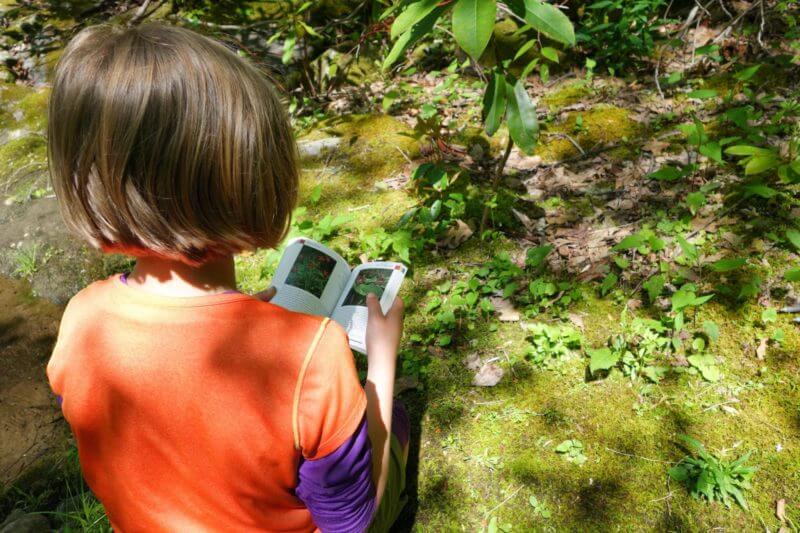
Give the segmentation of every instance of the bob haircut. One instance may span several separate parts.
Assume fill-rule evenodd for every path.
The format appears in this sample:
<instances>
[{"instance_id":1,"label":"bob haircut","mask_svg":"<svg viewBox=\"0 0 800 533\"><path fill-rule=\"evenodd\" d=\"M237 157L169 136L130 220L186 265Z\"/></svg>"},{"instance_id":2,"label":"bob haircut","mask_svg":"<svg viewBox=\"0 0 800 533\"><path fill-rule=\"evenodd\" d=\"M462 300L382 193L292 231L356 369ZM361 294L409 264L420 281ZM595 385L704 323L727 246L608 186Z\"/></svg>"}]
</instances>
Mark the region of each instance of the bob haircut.
<instances>
[{"instance_id":1,"label":"bob haircut","mask_svg":"<svg viewBox=\"0 0 800 533\"><path fill-rule=\"evenodd\" d=\"M129 29L104 25L84 29L70 42L57 66L49 107L48 149L51 178L63 218L70 229L99 249L137 256L163 256L196 265L220 256L256 248L277 246L287 233L296 199L298 184L297 153L289 119L272 84L254 66L219 42L183 28L151 23Z\"/></svg>"}]
</instances>

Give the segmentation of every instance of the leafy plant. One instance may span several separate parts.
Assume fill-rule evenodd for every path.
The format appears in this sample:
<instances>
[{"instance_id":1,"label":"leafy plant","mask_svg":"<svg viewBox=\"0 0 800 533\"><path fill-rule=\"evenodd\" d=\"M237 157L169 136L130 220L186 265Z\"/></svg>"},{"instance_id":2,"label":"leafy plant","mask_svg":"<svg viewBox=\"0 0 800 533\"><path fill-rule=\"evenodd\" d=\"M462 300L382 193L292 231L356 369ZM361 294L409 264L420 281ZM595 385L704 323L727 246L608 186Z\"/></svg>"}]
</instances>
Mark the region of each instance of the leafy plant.
<instances>
[{"instance_id":1,"label":"leafy plant","mask_svg":"<svg viewBox=\"0 0 800 533\"><path fill-rule=\"evenodd\" d=\"M567 326L551 325L543 323L534 323L526 327L530 333L527 339L531 343L526 347L525 358L537 366L550 367L554 364L567 358L580 348L582 340L580 333L572 327Z\"/></svg>"},{"instance_id":2,"label":"leafy plant","mask_svg":"<svg viewBox=\"0 0 800 533\"><path fill-rule=\"evenodd\" d=\"M568 461L573 463L579 466L585 463L589 459L584 453L584 445L580 440L572 439L562 441L562 442L556 446L555 451Z\"/></svg>"},{"instance_id":3,"label":"leafy plant","mask_svg":"<svg viewBox=\"0 0 800 533\"><path fill-rule=\"evenodd\" d=\"M625 375L635 379L642 374L651 381L658 382L667 371L667 367L656 364L670 352L671 340L669 336L665 335L667 328L660 322L648 319L634 318L630 325L624 328L622 333L612 336L606 347L586 350L590 357L589 370L594 375L600 371L605 371L618 366Z\"/></svg>"},{"instance_id":4,"label":"leafy plant","mask_svg":"<svg viewBox=\"0 0 800 533\"><path fill-rule=\"evenodd\" d=\"M743 493L751 488L751 480L756 470L756 468L744 466L752 453L746 454L733 461L725 461L706 451L705 447L698 441L686 435L678 436L693 455L687 456L669 470L669 475L672 479L685 484L693 497L698 499L703 498L710 502L721 501L727 508L734 501L745 509L749 508Z\"/></svg>"},{"instance_id":5,"label":"leafy plant","mask_svg":"<svg viewBox=\"0 0 800 533\"><path fill-rule=\"evenodd\" d=\"M548 506L542 501L539 500L536 496L532 495L529 499L529 503L533 509L534 513L535 514L544 519L549 519L552 515L552 513Z\"/></svg>"}]
</instances>

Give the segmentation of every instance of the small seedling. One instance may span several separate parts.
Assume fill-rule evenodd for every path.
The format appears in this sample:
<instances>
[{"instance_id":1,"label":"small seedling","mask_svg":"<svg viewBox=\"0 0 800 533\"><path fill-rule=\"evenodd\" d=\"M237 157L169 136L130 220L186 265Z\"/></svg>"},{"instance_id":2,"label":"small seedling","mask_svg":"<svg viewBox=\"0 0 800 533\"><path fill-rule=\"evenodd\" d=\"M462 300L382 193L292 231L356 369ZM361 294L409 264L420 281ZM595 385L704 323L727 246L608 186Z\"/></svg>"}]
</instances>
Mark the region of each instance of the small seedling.
<instances>
[{"instance_id":1,"label":"small seedling","mask_svg":"<svg viewBox=\"0 0 800 533\"><path fill-rule=\"evenodd\" d=\"M550 518L552 514L550 510L546 504L538 499L536 496L530 496L529 502L534 511L536 515L544 519Z\"/></svg>"},{"instance_id":2,"label":"small seedling","mask_svg":"<svg viewBox=\"0 0 800 533\"><path fill-rule=\"evenodd\" d=\"M555 451L560 454L568 461L580 466L586 462L588 458L583 452L585 447L581 441L574 439L562 441L555 449Z\"/></svg>"}]
</instances>

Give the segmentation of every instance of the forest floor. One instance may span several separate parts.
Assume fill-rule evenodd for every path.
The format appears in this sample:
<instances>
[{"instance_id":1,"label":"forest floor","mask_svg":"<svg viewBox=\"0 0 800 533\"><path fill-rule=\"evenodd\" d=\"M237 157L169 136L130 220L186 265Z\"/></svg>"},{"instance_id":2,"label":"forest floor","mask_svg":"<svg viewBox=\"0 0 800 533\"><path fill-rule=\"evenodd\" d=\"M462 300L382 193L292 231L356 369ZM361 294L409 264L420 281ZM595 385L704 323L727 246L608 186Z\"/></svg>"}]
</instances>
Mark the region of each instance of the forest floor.
<instances>
[{"instance_id":1,"label":"forest floor","mask_svg":"<svg viewBox=\"0 0 800 533\"><path fill-rule=\"evenodd\" d=\"M411 501L399 528L423 531L479 531L492 525L502 531L645 531L774 530L800 523L800 333L788 317L764 312L795 302L796 284L784 280L784 271L797 263L798 254L767 235L785 226L800 206L791 198L779 209L755 198L731 208L722 194L723 180L706 190L704 206L685 207L686 193L707 184L660 181L647 177L664 166L698 159L678 127L694 114L713 116L723 105L676 95L661 96L653 85L570 72L534 90L542 111L543 137L534 157L513 150L502 186L526 199L526 208L500 209L489 224L498 230L481 236L474 225L458 225L441 245L413 256L412 269L401 293L408 307L399 385L412 415ZM53 397L49 396L43 369L64 301L88 282L131 267L128 260L91 253L65 235L45 176L42 146L44 88L3 87L0 182L7 200L0 210L0 332L3 374L0 378L0 482L0 519L13 508L48 513L52 524L79 523L90 529L106 527L101 510L79 484L74 449ZM301 135L303 162L301 206L293 232L326 240L353 263L379 255L369 243L386 234L419 199L411 175L419 162L439 160L455 173L478 172L486 155L498 153L505 131L490 140L473 127L474 118L457 112L478 98L475 89L452 80L446 72L414 79L419 98L436 101L464 123L451 150L440 153L415 130L413 114L346 114L310 125ZM701 288L720 286L719 296L686 315L691 323L717 325L703 365L673 359L665 376L650 380L616 368L607 374L589 372L587 355L606 346L615 334L629 335L636 318L659 320L670 301L642 295L642 272L679 272ZM752 451L748 464L757 467L745 508L696 499L666 472L687 454L678 437L683 433L699 439L716 455L729 461ZM474 279L481 286L500 283L490 297L498 312L457 315L457 327L439 327L438 312ZM262 250L236 258L240 289L253 292L265 288L279 253ZM732 270L689 267L743 257L762 284L751 299L726 296L722 289L748 287L745 274ZM543 286L546 297L524 305L503 293L509 284ZM659 235L670 245L622 249L617 245L645 229ZM542 265L530 270L528 250L548 243L555 248ZM724 73L703 86L738 92L737 82ZM698 256L687 262L677 237L686 236ZM787 72L779 72L787 88L794 83ZM612 270L619 285L605 286Z\"/></svg>"}]
</instances>

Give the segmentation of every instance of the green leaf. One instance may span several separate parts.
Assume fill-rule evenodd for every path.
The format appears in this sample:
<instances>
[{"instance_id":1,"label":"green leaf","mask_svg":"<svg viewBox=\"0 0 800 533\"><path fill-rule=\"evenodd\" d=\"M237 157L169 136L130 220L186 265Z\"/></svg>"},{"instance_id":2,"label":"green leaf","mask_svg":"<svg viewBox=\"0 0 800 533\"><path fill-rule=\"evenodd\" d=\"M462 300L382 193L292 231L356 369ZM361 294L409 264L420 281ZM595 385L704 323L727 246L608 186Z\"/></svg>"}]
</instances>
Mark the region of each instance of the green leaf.
<instances>
[{"instance_id":1,"label":"green leaf","mask_svg":"<svg viewBox=\"0 0 800 533\"><path fill-rule=\"evenodd\" d=\"M778 315L776 308L768 308L762 311L761 317L761 321L766 324L773 323L777 321Z\"/></svg>"},{"instance_id":2,"label":"green leaf","mask_svg":"<svg viewBox=\"0 0 800 533\"><path fill-rule=\"evenodd\" d=\"M796 250L800 250L800 231L790 229L786 231L786 237L789 241L795 248Z\"/></svg>"},{"instance_id":3,"label":"green leaf","mask_svg":"<svg viewBox=\"0 0 800 533\"><path fill-rule=\"evenodd\" d=\"M776 167L780 164L779 158L774 154L770 153L769 155L761 155L753 156L747 163L745 167L745 175L751 175L760 174Z\"/></svg>"},{"instance_id":4,"label":"green leaf","mask_svg":"<svg viewBox=\"0 0 800 533\"><path fill-rule=\"evenodd\" d=\"M660 295L665 285L665 277L662 275L655 275L648 279L643 285L644 288L647 292L649 300L652 304Z\"/></svg>"},{"instance_id":5,"label":"green leaf","mask_svg":"<svg viewBox=\"0 0 800 533\"><path fill-rule=\"evenodd\" d=\"M531 248L528 249L526 256L526 266L533 268L538 268L544 261L554 248L550 245L544 245Z\"/></svg>"},{"instance_id":6,"label":"green leaf","mask_svg":"<svg viewBox=\"0 0 800 533\"><path fill-rule=\"evenodd\" d=\"M596 350L587 350L590 356L590 371L593 375L599 370L608 370L615 366L620 361L620 355L618 352L614 352L609 348L601 348Z\"/></svg>"},{"instance_id":7,"label":"green leaf","mask_svg":"<svg viewBox=\"0 0 800 533\"><path fill-rule=\"evenodd\" d=\"M634 249L639 248L647 240L641 233L637 233L626 237L612 248L613 250L618 251Z\"/></svg>"},{"instance_id":8,"label":"green leaf","mask_svg":"<svg viewBox=\"0 0 800 533\"><path fill-rule=\"evenodd\" d=\"M690 262L694 263L698 259L698 254L696 246L689 242L682 236L678 234L677 239L682 252Z\"/></svg>"},{"instance_id":9,"label":"green leaf","mask_svg":"<svg viewBox=\"0 0 800 533\"><path fill-rule=\"evenodd\" d=\"M778 191L762 183L752 183L743 185L744 197L748 198L753 196L757 196L762 198L769 199L779 194Z\"/></svg>"},{"instance_id":10,"label":"green leaf","mask_svg":"<svg viewBox=\"0 0 800 533\"><path fill-rule=\"evenodd\" d=\"M609 272L605 277L601 283L600 288L600 293L604 296L614 288L618 282L618 276L612 272Z\"/></svg>"},{"instance_id":11,"label":"green leaf","mask_svg":"<svg viewBox=\"0 0 800 533\"><path fill-rule=\"evenodd\" d=\"M713 356L706 354L701 355L692 355L686 358L690 365L698 370L703 378L704 379L710 382L715 382L720 380L721 374L717 366Z\"/></svg>"},{"instance_id":12,"label":"green leaf","mask_svg":"<svg viewBox=\"0 0 800 533\"><path fill-rule=\"evenodd\" d=\"M439 3L440 0L420 0L410 4L396 18L392 24L390 34L391 39L395 40L401 35L405 33L415 25L421 21L433 11Z\"/></svg>"},{"instance_id":13,"label":"green leaf","mask_svg":"<svg viewBox=\"0 0 800 533\"><path fill-rule=\"evenodd\" d=\"M559 58L557 50L551 47L542 47L540 51L543 57L544 57L555 63L559 63Z\"/></svg>"},{"instance_id":14,"label":"green leaf","mask_svg":"<svg viewBox=\"0 0 800 533\"><path fill-rule=\"evenodd\" d=\"M537 0L524 0L525 11L524 18L535 29L548 37L567 45L574 46L576 42L573 25L565 14L557 8L550 4L544 3Z\"/></svg>"},{"instance_id":15,"label":"green leaf","mask_svg":"<svg viewBox=\"0 0 800 533\"><path fill-rule=\"evenodd\" d=\"M409 46L431 31L434 27L435 23L444 11L444 8L436 8L402 34L397 40L385 59L382 65L382 70L387 70L399 59Z\"/></svg>"},{"instance_id":16,"label":"green leaf","mask_svg":"<svg viewBox=\"0 0 800 533\"><path fill-rule=\"evenodd\" d=\"M792 282L796 282L800 281L800 268L795 268L785 271L784 278L788 281Z\"/></svg>"},{"instance_id":17,"label":"green leaf","mask_svg":"<svg viewBox=\"0 0 800 533\"><path fill-rule=\"evenodd\" d=\"M453 7L452 20L452 28L455 40L466 53L475 59L480 57L487 45L492 35L496 16L496 0L458 0Z\"/></svg>"},{"instance_id":18,"label":"green leaf","mask_svg":"<svg viewBox=\"0 0 800 533\"><path fill-rule=\"evenodd\" d=\"M506 81L507 105L507 116L508 126L511 138L523 152L530 155L537 145L539 134L539 128L536 110L521 80L517 80L513 86Z\"/></svg>"},{"instance_id":19,"label":"green leaf","mask_svg":"<svg viewBox=\"0 0 800 533\"><path fill-rule=\"evenodd\" d=\"M720 273L732 271L742 267L747 264L747 260L743 258L730 258L720 260L710 265L710 268L716 272L720 272Z\"/></svg>"},{"instance_id":20,"label":"green leaf","mask_svg":"<svg viewBox=\"0 0 800 533\"><path fill-rule=\"evenodd\" d=\"M396 100L401 97L399 91L395 90L389 90L384 96L382 102L382 107L384 112L388 112L391 107Z\"/></svg>"},{"instance_id":21,"label":"green leaf","mask_svg":"<svg viewBox=\"0 0 800 533\"><path fill-rule=\"evenodd\" d=\"M499 128L505 116L507 107L507 96L508 92L505 79L499 72L495 72L487 87L483 102L484 123L487 135L492 136Z\"/></svg>"},{"instance_id":22,"label":"green leaf","mask_svg":"<svg viewBox=\"0 0 800 533\"><path fill-rule=\"evenodd\" d=\"M710 89L701 89L690 92L687 96L690 98L698 99L702 100L714 98L718 96L717 91Z\"/></svg>"},{"instance_id":23,"label":"green leaf","mask_svg":"<svg viewBox=\"0 0 800 533\"><path fill-rule=\"evenodd\" d=\"M758 71L761 67L761 65L754 65L754 66L746 68L736 73L734 76L737 80L742 81L747 81L751 79Z\"/></svg>"},{"instance_id":24,"label":"green leaf","mask_svg":"<svg viewBox=\"0 0 800 533\"><path fill-rule=\"evenodd\" d=\"M716 342L719 338L720 333L719 326L715 322L711 321L705 321L703 324L703 328L709 338L712 342Z\"/></svg>"},{"instance_id":25,"label":"green leaf","mask_svg":"<svg viewBox=\"0 0 800 533\"><path fill-rule=\"evenodd\" d=\"M701 192L698 191L688 194L686 198L686 202L692 214L696 214L699 209L705 205L707 201L705 195Z\"/></svg>"},{"instance_id":26,"label":"green leaf","mask_svg":"<svg viewBox=\"0 0 800 533\"><path fill-rule=\"evenodd\" d=\"M654 172L650 173L647 177L653 179L661 181L674 181L681 178L685 176L685 172L682 170L672 166L665 166L660 169Z\"/></svg>"},{"instance_id":27,"label":"green leaf","mask_svg":"<svg viewBox=\"0 0 800 533\"><path fill-rule=\"evenodd\" d=\"M721 164L724 164L724 161L722 157L722 149L720 144L716 142L710 142L699 147L699 152L707 157L712 160Z\"/></svg>"},{"instance_id":28,"label":"green leaf","mask_svg":"<svg viewBox=\"0 0 800 533\"><path fill-rule=\"evenodd\" d=\"M775 153L771 150L762 148L748 145L734 145L726 148L725 153L730 154L728 155L743 156L770 155Z\"/></svg>"}]
</instances>

